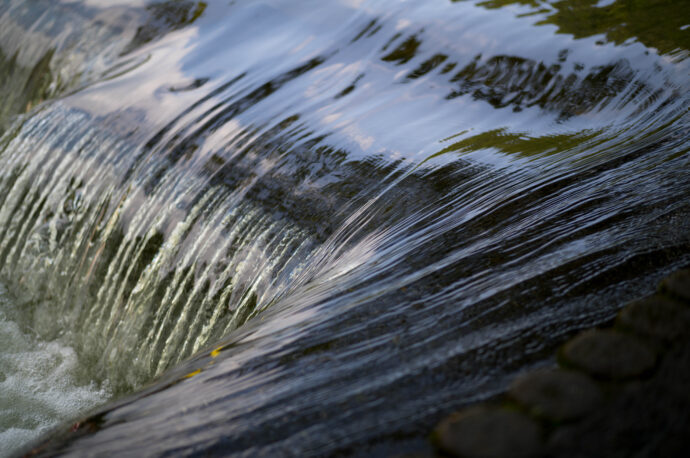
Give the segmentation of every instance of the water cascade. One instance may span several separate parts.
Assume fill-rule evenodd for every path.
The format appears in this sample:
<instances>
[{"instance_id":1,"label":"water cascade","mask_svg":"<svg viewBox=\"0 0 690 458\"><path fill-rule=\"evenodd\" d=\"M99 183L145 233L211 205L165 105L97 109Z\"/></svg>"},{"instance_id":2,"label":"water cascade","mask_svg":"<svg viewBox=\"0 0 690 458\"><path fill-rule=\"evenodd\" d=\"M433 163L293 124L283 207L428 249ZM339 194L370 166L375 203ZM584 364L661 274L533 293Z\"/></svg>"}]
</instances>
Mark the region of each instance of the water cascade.
<instances>
[{"instance_id":1,"label":"water cascade","mask_svg":"<svg viewBox=\"0 0 690 458\"><path fill-rule=\"evenodd\" d=\"M415 447L444 413L501 391L510 377L527 367L548 363L556 346L578 329L610 320L624 301L645 293L659 278L690 263L690 45L689 6L671 1L645 2L503 1L300 1L82 0L40 1L0 0L0 282L0 382L3 437L18 450L26 446L53 453L290 455L389 454ZM58 396L66 401L59 406L41 400ZM33 385L33 395L15 387Z\"/></svg>"}]
</instances>

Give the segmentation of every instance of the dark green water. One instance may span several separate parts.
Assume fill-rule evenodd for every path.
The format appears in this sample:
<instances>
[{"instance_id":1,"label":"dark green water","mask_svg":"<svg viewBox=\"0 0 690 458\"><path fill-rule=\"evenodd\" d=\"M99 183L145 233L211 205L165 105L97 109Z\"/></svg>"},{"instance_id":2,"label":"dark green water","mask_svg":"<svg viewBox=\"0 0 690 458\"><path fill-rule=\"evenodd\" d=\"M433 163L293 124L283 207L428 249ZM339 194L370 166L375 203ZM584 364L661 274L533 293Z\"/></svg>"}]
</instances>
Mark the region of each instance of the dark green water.
<instances>
[{"instance_id":1,"label":"dark green water","mask_svg":"<svg viewBox=\"0 0 690 458\"><path fill-rule=\"evenodd\" d=\"M39 447L47 453L315 456L340 454L383 455L426 448L425 437L439 418L462 405L499 393L514 374L534 365L547 364L556 346L576 330L610 320L625 301L646 293L661 276L690 263L690 9L686 2L656 1L306 1L1 1L0 12L0 274L3 284L0 336L22 350L3 350L0 389L29 383L36 377L18 368L62 354L65 364L40 366L49 384L1 398L3 437L17 447ZM37 399L69 398L59 409Z\"/></svg>"}]
</instances>

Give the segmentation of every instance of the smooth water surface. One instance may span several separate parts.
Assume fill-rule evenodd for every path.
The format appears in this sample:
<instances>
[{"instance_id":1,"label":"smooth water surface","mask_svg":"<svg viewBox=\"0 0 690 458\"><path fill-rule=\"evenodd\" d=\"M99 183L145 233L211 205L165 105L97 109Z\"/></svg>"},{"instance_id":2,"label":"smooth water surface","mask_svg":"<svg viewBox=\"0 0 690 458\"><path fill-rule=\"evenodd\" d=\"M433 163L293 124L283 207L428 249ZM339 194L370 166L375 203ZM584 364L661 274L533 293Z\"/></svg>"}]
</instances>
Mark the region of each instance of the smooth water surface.
<instances>
[{"instance_id":1,"label":"smooth water surface","mask_svg":"<svg viewBox=\"0 0 690 458\"><path fill-rule=\"evenodd\" d=\"M286 1L1 1L0 6L0 96L5 100L0 119L0 275L15 299L17 333L73 349L76 365L66 372L85 375L92 387L107 386L114 401L81 418L71 410L42 451L106 453L279 455L388 454L426 447L425 437L438 419L462 405L499 393L514 374L536 364L547 364L557 345L576 330L610 320L625 301L649 292L660 277L690 262L690 12L685 2L663 1Z\"/></svg>"}]
</instances>

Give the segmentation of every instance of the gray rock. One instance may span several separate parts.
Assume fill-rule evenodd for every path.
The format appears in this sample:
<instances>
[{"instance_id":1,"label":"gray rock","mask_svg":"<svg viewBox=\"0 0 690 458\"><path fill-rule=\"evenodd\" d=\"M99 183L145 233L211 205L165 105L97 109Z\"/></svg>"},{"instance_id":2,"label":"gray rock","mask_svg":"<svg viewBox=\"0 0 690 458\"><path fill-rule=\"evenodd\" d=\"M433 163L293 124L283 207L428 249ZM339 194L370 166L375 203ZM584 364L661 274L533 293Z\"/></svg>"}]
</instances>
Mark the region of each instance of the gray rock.
<instances>
[{"instance_id":1,"label":"gray rock","mask_svg":"<svg viewBox=\"0 0 690 458\"><path fill-rule=\"evenodd\" d=\"M435 433L437 444L441 450L454 456L471 457L503 457L534 456L539 455L541 448L541 432L539 426L528 417L518 412L496 407L478 406L454 414L443 420L437 427Z\"/></svg>"},{"instance_id":2,"label":"gray rock","mask_svg":"<svg viewBox=\"0 0 690 458\"><path fill-rule=\"evenodd\" d=\"M580 334L565 344L560 353L561 358L566 363L581 369L594 376L611 379L623 379L640 375L654 367L656 359L655 353L647 346L634 337L624 334L609 330L589 330Z\"/></svg>"},{"instance_id":3,"label":"gray rock","mask_svg":"<svg viewBox=\"0 0 690 458\"><path fill-rule=\"evenodd\" d=\"M686 269L675 272L661 282L660 286L660 290L665 293L690 303L690 269Z\"/></svg>"},{"instance_id":4,"label":"gray rock","mask_svg":"<svg viewBox=\"0 0 690 458\"><path fill-rule=\"evenodd\" d=\"M690 308L683 305L671 299L658 295L655 295L630 303L621 310L616 321L616 326L659 341L668 342L675 340L690 329Z\"/></svg>"},{"instance_id":5,"label":"gray rock","mask_svg":"<svg viewBox=\"0 0 690 458\"><path fill-rule=\"evenodd\" d=\"M591 411L600 403L603 397L600 389L596 383L585 375L579 372L556 369L543 369L527 373L519 377L514 381L509 390L509 395L536 415L554 421L564 421L579 418Z\"/></svg>"}]
</instances>

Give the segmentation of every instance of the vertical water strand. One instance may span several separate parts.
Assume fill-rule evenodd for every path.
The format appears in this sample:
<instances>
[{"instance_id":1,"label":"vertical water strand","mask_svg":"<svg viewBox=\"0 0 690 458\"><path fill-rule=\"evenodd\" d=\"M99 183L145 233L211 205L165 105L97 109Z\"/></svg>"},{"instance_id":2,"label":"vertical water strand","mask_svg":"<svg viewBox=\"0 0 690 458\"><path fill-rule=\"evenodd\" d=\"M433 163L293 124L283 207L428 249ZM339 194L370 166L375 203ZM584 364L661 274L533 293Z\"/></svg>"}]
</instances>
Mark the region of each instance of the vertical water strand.
<instances>
[{"instance_id":1,"label":"vertical water strand","mask_svg":"<svg viewBox=\"0 0 690 458\"><path fill-rule=\"evenodd\" d=\"M189 336L187 325L202 329L206 337L238 327L261 306L261 298L268 295L267 286L281 275L284 266L299 267L299 261L290 263L293 258L307 255L301 250L290 252L288 247L298 245L307 248L298 232L278 222L262 210L243 203L237 208L252 181L229 193L222 187L210 187L198 181L185 192L174 191L176 181L166 179L174 188L163 187L166 198L142 200L141 189L136 186L137 174L131 175L134 181L122 183L115 200L108 184L113 181L106 169L95 166L99 161L112 162L125 155L133 147L90 134L89 129L80 131L82 143L74 144L58 137L49 148L65 165L79 163L84 175L73 175L62 180L53 175L52 188L59 182L64 189L62 203L71 228L65 236L47 235L54 259L49 262L61 267L50 276L63 307L61 321L79 316L79 327L87 330L77 339L86 359L102 368L102 378L111 373L115 386L117 377L127 380L123 387L136 383L137 377L152 376L204 344L204 337ZM118 367L121 354L141 345L139 339L144 329L149 329L149 345L140 350L134 362L146 361L152 372L141 367ZM197 311L199 304L207 304L211 293L208 283L218 269L223 269L225 278L219 281L228 291L217 290L213 293L219 310L202 314ZM79 266L66 287L57 271L71 264ZM236 238L218 223L229 212L240 217L222 224L240 231ZM169 282L170 275L160 272L160 265L181 265ZM79 155L86 146L97 144L99 153ZM35 224L25 224L18 233L27 235ZM216 322L228 307L231 312L225 322ZM77 115L75 122L82 125L92 122ZM214 250L212 244L221 240L220 250ZM198 259L206 259L201 269ZM185 216L178 223L178 213ZM82 207L81 200L91 203ZM124 319L131 324L120 325ZM199 226L202 216L206 222Z\"/></svg>"},{"instance_id":2,"label":"vertical water strand","mask_svg":"<svg viewBox=\"0 0 690 458\"><path fill-rule=\"evenodd\" d=\"M200 327L206 325L213 328L217 323L207 322L212 312L206 310L209 300L218 293L213 293L212 282L215 282L215 273L226 261L222 256L227 247L227 243L219 234L218 220L222 219L222 211L229 211L223 206L207 209L206 221L210 221L199 236L189 237L190 243L184 244L187 253L197 253L194 257L190 257L183 262L193 266L193 270L198 272L197 277L202 281L195 283L207 290L206 294L200 294L197 288L187 297L187 301L181 308L186 312L179 318L175 313L169 313L166 319L174 321L174 329L170 332L163 346L165 350L158 372L179 359L181 355L189 355L194 339L188 339L187 335L197 335ZM230 280L226 287L231 290L237 286ZM263 221L252 221L256 227L262 227ZM218 307L229 308L237 304L227 303ZM253 265L254 269L261 269L262 265ZM229 279L237 280L237 275L232 275ZM203 266L195 266L195 262L201 262ZM226 193L220 192L222 197L227 198ZM229 313L229 309L220 313Z\"/></svg>"},{"instance_id":3,"label":"vertical water strand","mask_svg":"<svg viewBox=\"0 0 690 458\"><path fill-rule=\"evenodd\" d=\"M45 169L37 168L31 158L24 157L20 154L15 154L14 158L5 158L11 178L6 186L5 201L2 209L5 223L0 238L4 268L8 269L8 257L12 251L19 252L23 247L23 243L18 244L12 243L26 238L32 229L47 199L55 200L52 188L64 185L63 176L59 172L64 173L67 166L64 155L51 155L51 144L47 141L42 141L33 146L28 138L21 138L19 142L17 138L8 144L8 148L21 152L31 148L34 158L48 165ZM54 136L68 140L80 137L81 131L74 132L68 127L49 124L49 120L42 119L40 123L32 122L28 128L36 127L35 133L41 138ZM43 184L30 193L33 183ZM40 207L35 208L31 203L44 202ZM44 128L47 124L51 127Z\"/></svg>"}]
</instances>

